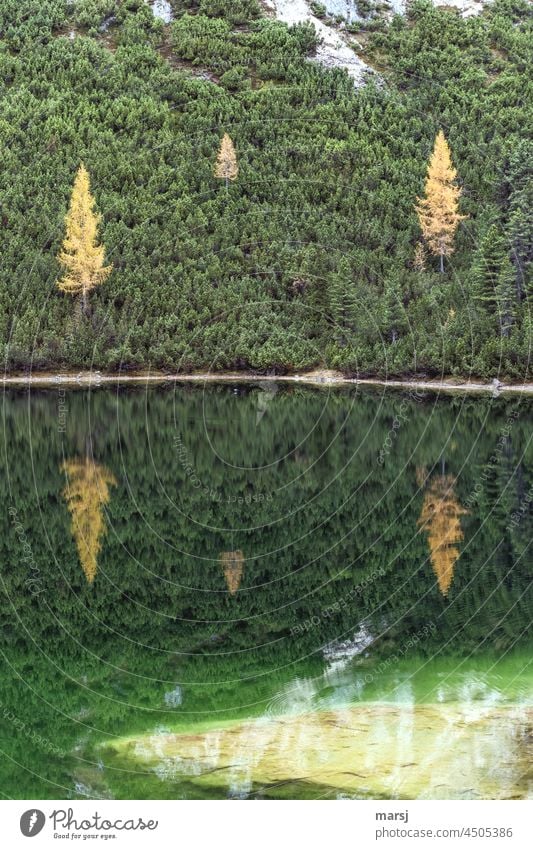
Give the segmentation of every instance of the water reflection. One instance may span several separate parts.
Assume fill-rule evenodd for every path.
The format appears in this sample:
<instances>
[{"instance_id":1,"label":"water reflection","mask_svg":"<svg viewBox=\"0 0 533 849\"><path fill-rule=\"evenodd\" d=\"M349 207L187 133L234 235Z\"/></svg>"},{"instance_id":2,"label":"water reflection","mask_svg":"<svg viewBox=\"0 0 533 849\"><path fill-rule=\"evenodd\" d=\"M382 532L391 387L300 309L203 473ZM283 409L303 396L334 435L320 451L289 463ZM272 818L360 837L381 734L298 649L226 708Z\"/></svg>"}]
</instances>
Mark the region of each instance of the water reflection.
<instances>
[{"instance_id":1,"label":"water reflection","mask_svg":"<svg viewBox=\"0 0 533 849\"><path fill-rule=\"evenodd\" d=\"M59 429L56 392L5 392L3 404L4 451L0 453L1 620L0 647L7 661L0 670L2 692L0 781L18 798L67 797L191 798L257 794L294 797L333 795L435 796L467 792L501 798L530 792L519 778L531 739L532 668L530 662L533 453L528 400L447 398L439 401L368 392L288 389L281 387L258 427L258 388L248 386L71 392L65 426ZM383 450L400 407L405 421L383 463ZM489 767L483 777L476 766L476 751ZM38 583L39 595L28 590L28 576ZM221 769L209 775L206 766L215 762Z\"/></svg>"},{"instance_id":2,"label":"water reflection","mask_svg":"<svg viewBox=\"0 0 533 849\"><path fill-rule=\"evenodd\" d=\"M205 788L223 785L232 798L264 794L282 784L293 783L292 795L311 794L313 785L317 795L325 797L343 793L355 797L415 799L507 799L528 798L531 788L527 777L532 751L528 736L531 730L520 708L490 709L458 705L453 706L372 704L302 715L262 719L199 734L172 734L149 736L138 741L129 741L117 750L146 770L150 770L161 780L174 783L188 777Z\"/></svg>"},{"instance_id":3,"label":"water reflection","mask_svg":"<svg viewBox=\"0 0 533 849\"><path fill-rule=\"evenodd\" d=\"M460 555L460 551L457 544L463 541L464 536L461 524L461 517L469 512L459 504L454 491L456 480L452 475L441 475L435 477L429 484L425 494L421 514L418 521L421 528L427 533L430 552L430 560L442 595L447 597L453 578L455 565Z\"/></svg>"},{"instance_id":4,"label":"water reflection","mask_svg":"<svg viewBox=\"0 0 533 849\"><path fill-rule=\"evenodd\" d=\"M533 790L528 766L531 760L533 716L529 706L533 698L533 676L525 676L521 659L477 663L475 670L444 658L436 658L430 669L422 656L406 658L376 675L376 667L362 661L330 665L316 678L294 678L273 697L266 711L256 718L190 734L165 731L104 745L102 750L111 763L140 769L175 788L186 780L196 788L192 795L224 794L241 798L278 795L280 786L291 787L286 796L300 798L346 795L356 798L512 799L528 798Z\"/></svg>"},{"instance_id":5,"label":"water reflection","mask_svg":"<svg viewBox=\"0 0 533 849\"><path fill-rule=\"evenodd\" d=\"M223 552L220 557L221 562L228 589L230 595L235 595L239 588L242 579L244 568L244 553L240 551L233 551Z\"/></svg>"},{"instance_id":6,"label":"water reflection","mask_svg":"<svg viewBox=\"0 0 533 849\"><path fill-rule=\"evenodd\" d=\"M62 493L72 517L71 531L75 541L81 565L88 583L92 584L98 571L98 556L101 550L102 538L105 532L104 515L104 507L109 503L110 497L109 486L116 486L117 482L112 473L103 466L96 463L87 455L83 458L75 458L65 461L60 468L67 476L67 484Z\"/></svg>"}]
</instances>

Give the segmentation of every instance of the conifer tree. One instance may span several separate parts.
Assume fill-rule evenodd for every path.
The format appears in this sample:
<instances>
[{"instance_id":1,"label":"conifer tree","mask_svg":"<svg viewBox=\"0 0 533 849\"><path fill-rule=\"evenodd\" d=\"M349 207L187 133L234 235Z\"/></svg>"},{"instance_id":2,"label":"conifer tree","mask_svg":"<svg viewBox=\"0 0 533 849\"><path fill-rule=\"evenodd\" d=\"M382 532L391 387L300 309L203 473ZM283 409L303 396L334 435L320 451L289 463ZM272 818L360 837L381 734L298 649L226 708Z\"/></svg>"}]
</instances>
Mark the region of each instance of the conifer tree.
<instances>
[{"instance_id":1,"label":"conifer tree","mask_svg":"<svg viewBox=\"0 0 533 849\"><path fill-rule=\"evenodd\" d=\"M509 218L506 229L511 245L511 259L516 271L516 279L517 299L520 300L529 294L527 284L532 279L528 269L533 261L533 181L531 181L531 163L533 155L533 143L529 140L522 140L517 145L510 158L505 189L509 192L508 205Z\"/></svg>"},{"instance_id":2,"label":"conifer tree","mask_svg":"<svg viewBox=\"0 0 533 849\"><path fill-rule=\"evenodd\" d=\"M433 152L430 159L425 186L425 198L418 198L416 209L424 238L431 252L440 258L440 271L444 272L444 257L452 254L454 249L453 242L458 223L466 217L459 213L458 206L461 190L455 183L457 173L452 163L450 149L442 131L438 131Z\"/></svg>"},{"instance_id":3,"label":"conifer tree","mask_svg":"<svg viewBox=\"0 0 533 849\"><path fill-rule=\"evenodd\" d=\"M516 310L517 293L516 288L516 274L509 256L507 240L496 225L491 225L482 238L472 266L472 290L475 299L483 304L486 310L493 315L497 315L500 335L507 336L512 325Z\"/></svg>"},{"instance_id":4,"label":"conifer tree","mask_svg":"<svg viewBox=\"0 0 533 849\"><path fill-rule=\"evenodd\" d=\"M407 327L407 322L406 313L402 297L402 289L400 281L394 274L386 280L380 306L380 322L384 337L393 344L396 344Z\"/></svg>"},{"instance_id":5,"label":"conifer tree","mask_svg":"<svg viewBox=\"0 0 533 849\"><path fill-rule=\"evenodd\" d=\"M232 140L226 132L222 139L214 172L215 176L219 179L224 179L227 189L230 181L236 180L239 172L236 151Z\"/></svg>"},{"instance_id":6,"label":"conifer tree","mask_svg":"<svg viewBox=\"0 0 533 849\"><path fill-rule=\"evenodd\" d=\"M82 162L76 176L70 202L69 210L65 219L66 227L66 234L58 260L65 269L65 274L57 283L59 290L74 295L81 295L83 311L86 314L88 302L88 293L106 280L112 270L112 265L104 266L104 247L98 244L98 228L101 217L95 210L95 200L90 191L90 181L88 172Z\"/></svg>"},{"instance_id":7,"label":"conifer tree","mask_svg":"<svg viewBox=\"0 0 533 849\"><path fill-rule=\"evenodd\" d=\"M342 347L346 346L352 340L355 330L358 311L358 301L356 284L353 278L351 263L347 258L343 258L339 264L339 268L333 275L329 284L329 305L331 317L333 324L333 335L336 342Z\"/></svg>"},{"instance_id":8,"label":"conifer tree","mask_svg":"<svg viewBox=\"0 0 533 849\"><path fill-rule=\"evenodd\" d=\"M503 260L498 277L496 292L498 315L498 319L500 330L501 337L508 337L516 318L516 276L514 268L507 254Z\"/></svg>"}]
</instances>

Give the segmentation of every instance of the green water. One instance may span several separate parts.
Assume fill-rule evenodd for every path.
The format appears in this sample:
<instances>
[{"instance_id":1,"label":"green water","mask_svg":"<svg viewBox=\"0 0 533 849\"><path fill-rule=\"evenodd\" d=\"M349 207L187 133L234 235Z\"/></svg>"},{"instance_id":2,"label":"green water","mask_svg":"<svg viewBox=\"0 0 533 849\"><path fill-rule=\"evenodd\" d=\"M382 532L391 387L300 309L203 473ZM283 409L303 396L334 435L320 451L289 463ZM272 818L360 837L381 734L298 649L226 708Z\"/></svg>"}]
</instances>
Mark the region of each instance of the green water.
<instances>
[{"instance_id":1,"label":"green water","mask_svg":"<svg viewBox=\"0 0 533 849\"><path fill-rule=\"evenodd\" d=\"M0 488L1 572L0 790L5 798L414 798L521 798L531 795L533 672L531 661L531 544L533 489L530 400L412 395L355 390L301 389L260 381L255 386L175 386L128 391L9 391L3 396Z\"/></svg>"}]
</instances>

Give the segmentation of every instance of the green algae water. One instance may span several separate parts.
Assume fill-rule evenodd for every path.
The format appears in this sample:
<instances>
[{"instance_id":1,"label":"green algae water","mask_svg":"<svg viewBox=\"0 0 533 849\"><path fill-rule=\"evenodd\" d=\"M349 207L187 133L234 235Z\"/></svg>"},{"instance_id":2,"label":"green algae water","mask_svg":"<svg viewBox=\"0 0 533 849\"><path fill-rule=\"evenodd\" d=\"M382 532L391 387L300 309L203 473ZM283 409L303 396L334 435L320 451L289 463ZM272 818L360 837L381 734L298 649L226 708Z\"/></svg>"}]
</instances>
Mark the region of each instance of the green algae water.
<instances>
[{"instance_id":1,"label":"green algae water","mask_svg":"<svg viewBox=\"0 0 533 849\"><path fill-rule=\"evenodd\" d=\"M532 402L523 398L481 398L288 387L258 378L257 384L198 387L178 385L128 391L113 389L7 391L2 402L1 500L1 584L0 789L5 798L154 798L412 798L511 799L532 797L533 673L531 652L533 455L531 440Z\"/></svg>"}]
</instances>

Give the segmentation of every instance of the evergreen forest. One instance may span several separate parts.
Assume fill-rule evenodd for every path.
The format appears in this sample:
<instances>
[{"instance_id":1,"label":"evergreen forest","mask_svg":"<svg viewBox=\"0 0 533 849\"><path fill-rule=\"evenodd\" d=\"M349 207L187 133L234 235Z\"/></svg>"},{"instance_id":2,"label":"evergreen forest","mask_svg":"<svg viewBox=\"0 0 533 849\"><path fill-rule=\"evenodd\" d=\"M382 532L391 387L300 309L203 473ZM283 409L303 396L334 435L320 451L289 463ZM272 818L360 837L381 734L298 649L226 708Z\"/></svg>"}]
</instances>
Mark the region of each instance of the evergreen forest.
<instances>
[{"instance_id":1,"label":"evergreen forest","mask_svg":"<svg viewBox=\"0 0 533 849\"><path fill-rule=\"evenodd\" d=\"M153 369L171 373L210 369L281 373L329 367L350 375L392 377L452 375L520 379L528 376L531 329L532 192L528 174L531 152L531 13L526 0L496 0L479 15L463 19L457 11L414 0L406 13L351 26L368 71L359 85L342 69L327 70L314 59L319 44L313 25L279 23L258 0L172 0L172 21L163 22L143 0L0 0L0 245L0 342L5 371ZM453 164L454 230L444 257L436 255L418 214L437 134L442 133ZM91 260L97 285L80 300L75 276L75 225L65 223L75 184L89 184L95 208Z\"/></svg>"}]
</instances>

